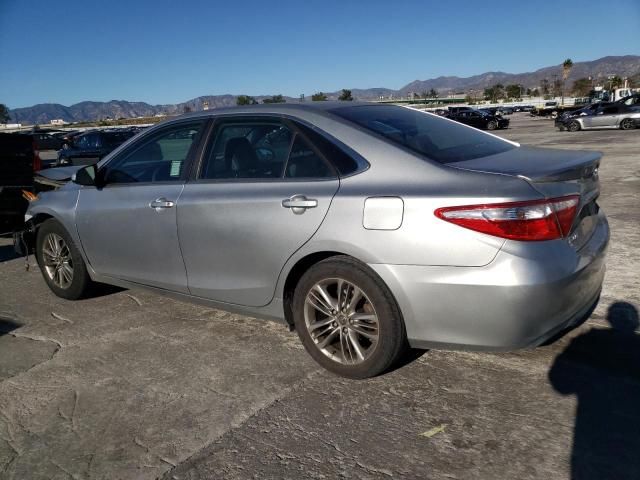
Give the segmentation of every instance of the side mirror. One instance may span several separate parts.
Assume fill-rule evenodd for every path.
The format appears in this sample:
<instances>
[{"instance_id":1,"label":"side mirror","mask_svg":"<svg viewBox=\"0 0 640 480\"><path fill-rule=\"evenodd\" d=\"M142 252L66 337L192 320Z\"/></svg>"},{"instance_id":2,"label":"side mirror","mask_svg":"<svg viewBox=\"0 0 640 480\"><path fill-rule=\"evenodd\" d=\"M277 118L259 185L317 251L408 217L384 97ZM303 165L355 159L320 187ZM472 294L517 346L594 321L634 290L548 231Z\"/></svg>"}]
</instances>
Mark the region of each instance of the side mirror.
<instances>
[{"instance_id":1,"label":"side mirror","mask_svg":"<svg viewBox=\"0 0 640 480\"><path fill-rule=\"evenodd\" d=\"M89 165L78 170L72 177L72 181L77 184L85 186L97 186L97 174L98 176L97 168L95 164Z\"/></svg>"}]
</instances>

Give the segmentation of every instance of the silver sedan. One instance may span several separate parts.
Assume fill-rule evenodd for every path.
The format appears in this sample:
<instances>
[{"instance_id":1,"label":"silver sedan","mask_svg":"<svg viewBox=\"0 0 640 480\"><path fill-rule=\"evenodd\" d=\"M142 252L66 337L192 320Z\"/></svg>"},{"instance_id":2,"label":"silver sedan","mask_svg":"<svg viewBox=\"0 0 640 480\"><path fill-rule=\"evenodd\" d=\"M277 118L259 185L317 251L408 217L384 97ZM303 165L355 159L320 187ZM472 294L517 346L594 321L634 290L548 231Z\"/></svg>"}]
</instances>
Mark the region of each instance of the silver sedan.
<instances>
[{"instance_id":1,"label":"silver sedan","mask_svg":"<svg viewBox=\"0 0 640 480\"><path fill-rule=\"evenodd\" d=\"M144 288L248 315L282 320L298 333L306 349L317 362L337 374L353 378L371 377L390 369L409 347L504 350L536 346L571 327L587 315L598 300L605 271L604 256L609 237L607 221L597 205L599 153L524 147L447 119L394 105L316 102L309 104L277 104L206 111L169 120L134 137L96 165L52 170L47 174L59 179L73 175L73 180L31 202L24 231L16 235L18 250L34 250L45 280L55 295L72 300L87 296L95 283Z\"/></svg>"}]
</instances>

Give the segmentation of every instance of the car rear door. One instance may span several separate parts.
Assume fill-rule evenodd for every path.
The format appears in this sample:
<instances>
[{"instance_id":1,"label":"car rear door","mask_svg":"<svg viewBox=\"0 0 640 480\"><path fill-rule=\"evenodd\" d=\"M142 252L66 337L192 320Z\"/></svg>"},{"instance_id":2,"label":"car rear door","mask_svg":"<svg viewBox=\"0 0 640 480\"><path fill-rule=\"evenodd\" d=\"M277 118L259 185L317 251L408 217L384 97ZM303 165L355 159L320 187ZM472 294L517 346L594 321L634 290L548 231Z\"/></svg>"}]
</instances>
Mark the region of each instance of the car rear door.
<instances>
[{"instance_id":1,"label":"car rear door","mask_svg":"<svg viewBox=\"0 0 640 480\"><path fill-rule=\"evenodd\" d=\"M184 293L188 292L186 274L179 243L176 221L176 209L191 160L195 154L201 133L204 128L205 120L191 121L173 124L144 136L100 168L99 175L104 178L105 184L102 188L83 187L80 191L76 213L76 223L82 246L90 264L97 273L111 277Z\"/></svg>"},{"instance_id":2,"label":"car rear door","mask_svg":"<svg viewBox=\"0 0 640 480\"><path fill-rule=\"evenodd\" d=\"M234 116L218 119L201 165L194 179L186 184L178 206L178 230L189 281L189 290L193 295L221 302L250 306L262 306L271 302L279 274L290 256L310 239L319 227L339 186L339 181L332 167L305 135L290 122L277 118L265 116L242 117Z\"/></svg>"}]
</instances>

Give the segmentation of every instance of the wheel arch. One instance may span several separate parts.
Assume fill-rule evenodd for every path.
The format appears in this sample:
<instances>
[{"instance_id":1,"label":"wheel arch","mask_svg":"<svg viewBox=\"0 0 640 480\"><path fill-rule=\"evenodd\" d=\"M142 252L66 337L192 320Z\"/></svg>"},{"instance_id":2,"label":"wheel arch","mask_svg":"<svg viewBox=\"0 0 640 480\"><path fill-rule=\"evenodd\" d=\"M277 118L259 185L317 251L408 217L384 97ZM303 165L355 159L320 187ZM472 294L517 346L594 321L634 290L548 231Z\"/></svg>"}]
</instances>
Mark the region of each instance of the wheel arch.
<instances>
[{"instance_id":1,"label":"wheel arch","mask_svg":"<svg viewBox=\"0 0 640 480\"><path fill-rule=\"evenodd\" d=\"M294 331L294 326L292 306L295 289L301 277L314 265L328 258L336 256L347 256L353 258L352 256L339 251L328 250L310 253L298 259L288 271L285 278L283 286L282 294L284 317L290 330Z\"/></svg>"}]
</instances>

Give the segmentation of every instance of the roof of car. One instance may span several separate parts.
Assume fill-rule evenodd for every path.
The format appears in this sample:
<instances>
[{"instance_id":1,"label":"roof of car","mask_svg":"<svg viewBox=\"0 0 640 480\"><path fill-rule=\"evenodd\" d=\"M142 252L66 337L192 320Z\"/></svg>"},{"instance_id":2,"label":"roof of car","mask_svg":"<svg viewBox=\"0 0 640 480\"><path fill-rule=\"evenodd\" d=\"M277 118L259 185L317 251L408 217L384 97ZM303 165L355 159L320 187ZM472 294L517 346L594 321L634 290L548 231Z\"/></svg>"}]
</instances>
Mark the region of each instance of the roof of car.
<instances>
[{"instance_id":1,"label":"roof of car","mask_svg":"<svg viewBox=\"0 0 640 480\"><path fill-rule=\"evenodd\" d=\"M340 101L314 101L309 102L260 104L218 108L202 111L187 113L176 118L195 118L223 114L241 113L245 114L258 113L291 113L316 112L326 112L340 107L359 106L374 106L382 104L372 102L362 102L354 101L350 102Z\"/></svg>"}]
</instances>

